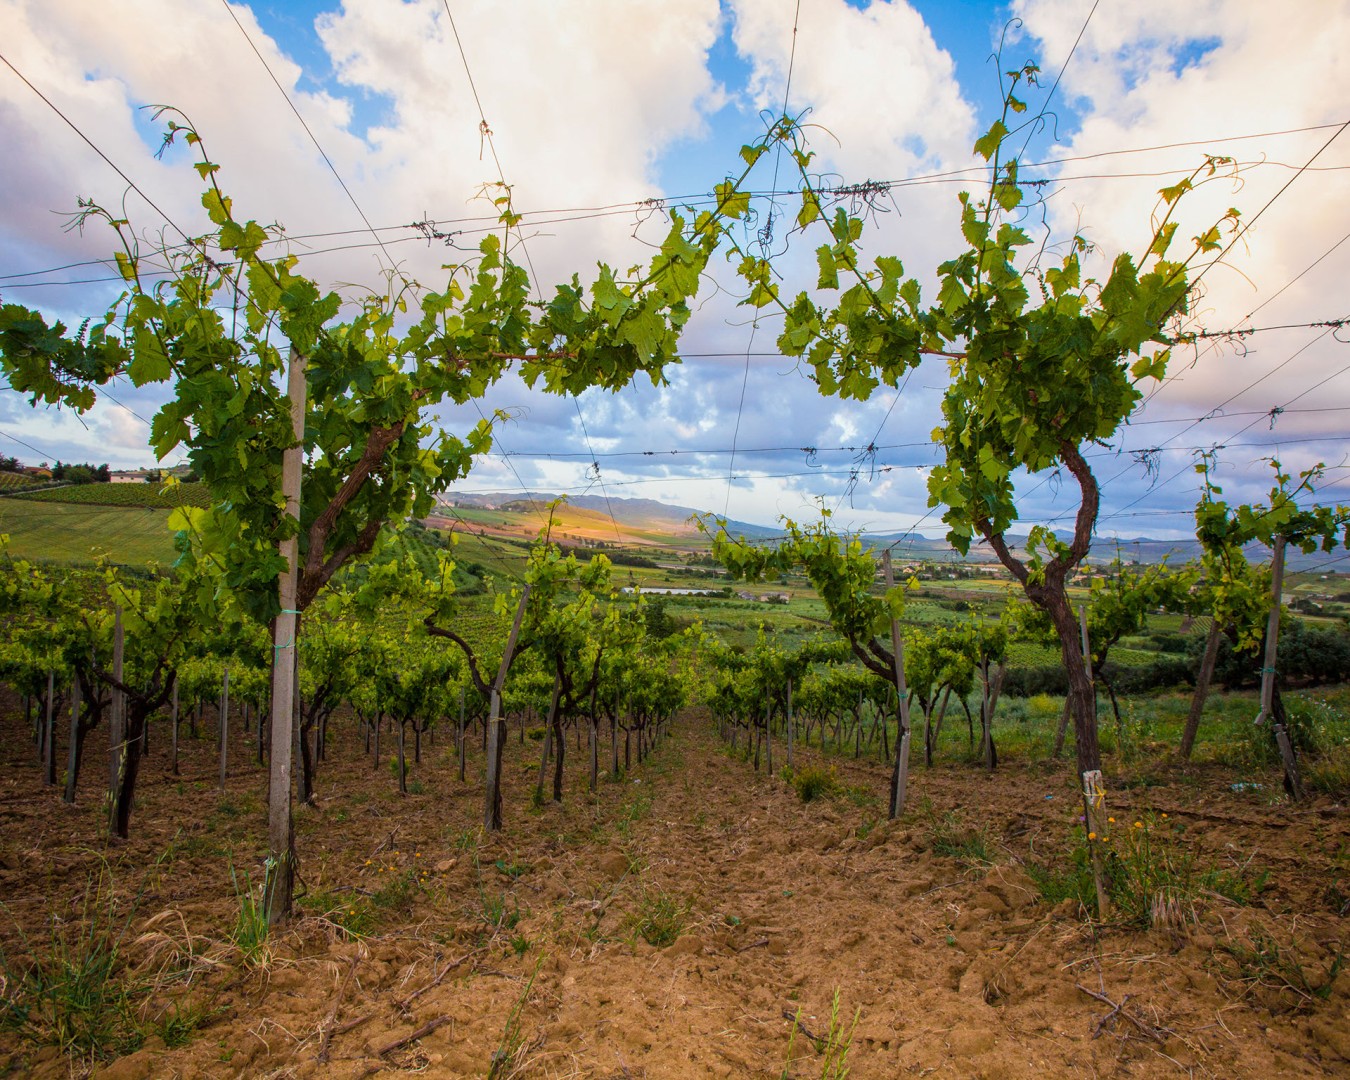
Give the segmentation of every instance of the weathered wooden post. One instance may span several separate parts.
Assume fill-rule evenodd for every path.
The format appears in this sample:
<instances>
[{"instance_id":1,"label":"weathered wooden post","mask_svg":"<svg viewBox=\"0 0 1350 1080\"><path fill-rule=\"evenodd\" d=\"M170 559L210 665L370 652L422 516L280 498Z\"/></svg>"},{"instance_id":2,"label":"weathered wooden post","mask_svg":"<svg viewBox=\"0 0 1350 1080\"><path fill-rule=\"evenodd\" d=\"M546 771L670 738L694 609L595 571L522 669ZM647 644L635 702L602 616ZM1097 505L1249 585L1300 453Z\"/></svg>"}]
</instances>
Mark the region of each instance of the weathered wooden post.
<instances>
[{"instance_id":1,"label":"weathered wooden post","mask_svg":"<svg viewBox=\"0 0 1350 1080\"><path fill-rule=\"evenodd\" d=\"M1105 801L1106 796L1102 771L1098 769L1084 772L1081 776L1084 807L1084 828L1093 871L1099 919L1107 918L1110 911L1110 903L1099 844L1106 834L1108 819ZM1088 680L1092 681L1092 668L1086 606L1080 606L1080 629L1082 653ZM1091 707L1096 712L1096 691L1094 682Z\"/></svg>"},{"instance_id":2,"label":"weathered wooden post","mask_svg":"<svg viewBox=\"0 0 1350 1080\"><path fill-rule=\"evenodd\" d=\"M1279 625L1282 605L1282 585L1285 559L1286 539L1282 534L1274 538L1272 565L1272 604L1268 618L1261 688L1261 710L1256 720L1258 725L1269 719L1272 723L1275 737L1284 768L1287 786L1292 797L1297 800L1305 798L1296 756L1285 724L1274 708L1275 677L1278 652Z\"/></svg>"},{"instance_id":3,"label":"weathered wooden post","mask_svg":"<svg viewBox=\"0 0 1350 1080\"><path fill-rule=\"evenodd\" d=\"M170 767L172 774L179 775L178 741L179 733L179 684L175 676L171 699L171 750Z\"/></svg>"},{"instance_id":4,"label":"weathered wooden post","mask_svg":"<svg viewBox=\"0 0 1350 1080\"><path fill-rule=\"evenodd\" d=\"M229 671L227 667L223 672L221 693L218 714L219 791L224 794L226 786L228 747L229 682Z\"/></svg>"},{"instance_id":5,"label":"weathered wooden post","mask_svg":"<svg viewBox=\"0 0 1350 1080\"><path fill-rule=\"evenodd\" d=\"M506 731L501 718L501 693L519 635L531 587L527 582L524 587L498 672L490 691L487 731L487 780L485 797L484 828L490 832L500 831L502 824L501 768Z\"/></svg>"},{"instance_id":6,"label":"weathered wooden post","mask_svg":"<svg viewBox=\"0 0 1350 1080\"><path fill-rule=\"evenodd\" d=\"M44 786L55 786L55 744L54 729L55 677L54 669L49 668L48 676L45 714L42 736L42 758Z\"/></svg>"},{"instance_id":7,"label":"weathered wooden post","mask_svg":"<svg viewBox=\"0 0 1350 1080\"><path fill-rule=\"evenodd\" d=\"M79 743L81 694L78 676L72 680L70 726L66 777L63 801L71 805L75 802L77 777L79 764Z\"/></svg>"},{"instance_id":8,"label":"weathered wooden post","mask_svg":"<svg viewBox=\"0 0 1350 1080\"><path fill-rule=\"evenodd\" d=\"M906 798L911 734L909 705L904 667L903 640L898 621L894 617L889 621L893 650L900 730L897 735L895 760L891 785L890 818L895 819L902 813ZM886 587L888 592L894 587L893 571L890 550L884 549L882 559Z\"/></svg>"},{"instance_id":9,"label":"weathered wooden post","mask_svg":"<svg viewBox=\"0 0 1350 1080\"><path fill-rule=\"evenodd\" d=\"M1181 757L1186 761L1190 758L1217 661L1221 633L1218 620L1213 618L1206 640L1205 648L1197 679L1191 706L1183 732L1180 748Z\"/></svg>"}]
</instances>

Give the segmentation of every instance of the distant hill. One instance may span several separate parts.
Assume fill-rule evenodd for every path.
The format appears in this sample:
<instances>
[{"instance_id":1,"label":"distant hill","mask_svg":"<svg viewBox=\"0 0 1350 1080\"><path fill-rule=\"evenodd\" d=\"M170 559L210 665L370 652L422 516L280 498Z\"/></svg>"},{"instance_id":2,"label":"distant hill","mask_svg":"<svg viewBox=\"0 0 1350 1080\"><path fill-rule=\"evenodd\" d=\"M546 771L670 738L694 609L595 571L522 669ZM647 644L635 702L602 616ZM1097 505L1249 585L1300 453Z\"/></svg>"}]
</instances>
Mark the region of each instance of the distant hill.
<instances>
[{"instance_id":1,"label":"distant hill","mask_svg":"<svg viewBox=\"0 0 1350 1080\"><path fill-rule=\"evenodd\" d=\"M707 542L692 519L702 512L692 508L672 505L653 500L583 495L569 496L559 509L557 527L561 538L587 539L646 546L707 547ZM534 537L541 526L545 506L559 496L546 492L505 492L462 494L448 492L440 497L441 510L436 514L452 523L459 516L465 525L481 528L490 535ZM731 532L761 541L779 534L779 530L738 521L727 521Z\"/></svg>"}]
</instances>

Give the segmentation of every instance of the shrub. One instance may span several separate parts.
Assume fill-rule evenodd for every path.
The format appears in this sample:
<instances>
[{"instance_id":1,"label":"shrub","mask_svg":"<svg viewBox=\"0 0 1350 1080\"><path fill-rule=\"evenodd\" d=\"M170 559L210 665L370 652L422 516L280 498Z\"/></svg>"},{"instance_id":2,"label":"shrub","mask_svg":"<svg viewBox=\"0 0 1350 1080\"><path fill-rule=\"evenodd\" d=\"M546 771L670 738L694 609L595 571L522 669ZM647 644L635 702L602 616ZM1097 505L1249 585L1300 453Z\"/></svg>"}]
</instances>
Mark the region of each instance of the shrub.
<instances>
[{"instance_id":1,"label":"shrub","mask_svg":"<svg viewBox=\"0 0 1350 1080\"><path fill-rule=\"evenodd\" d=\"M1338 746L1323 755L1306 763L1302 775L1304 782L1310 789L1322 792L1335 797L1343 797L1350 793L1350 746Z\"/></svg>"},{"instance_id":2,"label":"shrub","mask_svg":"<svg viewBox=\"0 0 1350 1080\"><path fill-rule=\"evenodd\" d=\"M1011 667L1006 671L1002 692L1006 697L1017 698L1043 695L1064 696L1069 692L1069 683L1067 673L1061 665L1047 666Z\"/></svg>"},{"instance_id":3,"label":"shrub","mask_svg":"<svg viewBox=\"0 0 1350 1080\"><path fill-rule=\"evenodd\" d=\"M685 929L690 908L688 904L661 890L646 890L641 895L628 920L630 930L653 947L664 947L674 943Z\"/></svg>"},{"instance_id":4,"label":"shrub","mask_svg":"<svg viewBox=\"0 0 1350 1080\"><path fill-rule=\"evenodd\" d=\"M827 770L818 766L808 766L796 772L792 779L792 784L801 800L808 803L816 799L834 794L838 789L838 780L833 768Z\"/></svg>"},{"instance_id":5,"label":"shrub","mask_svg":"<svg viewBox=\"0 0 1350 1080\"><path fill-rule=\"evenodd\" d=\"M1350 681L1350 634L1340 628L1312 625L1297 619L1288 619L1281 623L1277 666L1280 679L1315 685ZM1215 669L1215 679L1230 689L1256 685L1260 680L1261 645L1243 652L1236 652L1227 638L1221 635ZM1204 644L1198 636L1191 641L1189 654L1193 667L1197 668Z\"/></svg>"},{"instance_id":6,"label":"shrub","mask_svg":"<svg viewBox=\"0 0 1350 1080\"><path fill-rule=\"evenodd\" d=\"M1168 655L1141 667L1126 667L1108 663L1105 670L1106 676L1118 693L1135 694L1187 685L1193 686L1195 681L1195 670L1185 657Z\"/></svg>"},{"instance_id":7,"label":"shrub","mask_svg":"<svg viewBox=\"0 0 1350 1080\"><path fill-rule=\"evenodd\" d=\"M1186 654L1190 644L1188 636L1174 631L1158 631L1150 634L1149 639L1158 652L1173 654Z\"/></svg>"}]
</instances>

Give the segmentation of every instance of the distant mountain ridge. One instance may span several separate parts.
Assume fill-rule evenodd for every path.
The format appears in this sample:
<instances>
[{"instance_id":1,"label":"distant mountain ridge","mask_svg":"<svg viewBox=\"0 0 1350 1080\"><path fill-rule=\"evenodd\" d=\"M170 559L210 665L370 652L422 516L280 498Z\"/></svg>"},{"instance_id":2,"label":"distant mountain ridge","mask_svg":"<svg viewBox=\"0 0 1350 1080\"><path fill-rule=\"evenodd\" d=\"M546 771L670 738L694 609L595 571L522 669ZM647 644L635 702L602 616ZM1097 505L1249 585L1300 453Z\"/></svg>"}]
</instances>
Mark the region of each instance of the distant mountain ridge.
<instances>
[{"instance_id":1,"label":"distant mountain ridge","mask_svg":"<svg viewBox=\"0 0 1350 1080\"><path fill-rule=\"evenodd\" d=\"M566 505L612 518L623 526L648 529L657 524L673 538L694 539L700 534L691 519L706 512L689 507L669 504L653 499L583 495L566 497ZM1119 557L1128 563L1154 564L1165 560L1176 566L1200 557L1201 547L1195 539L1166 540L1147 537L1119 538L1098 536L1086 562L1101 566ZM866 534L862 542L869 548L891 547L897 559L988 563L998 561L987 545L976 542L964 559L944 540L906 532ZM508 512L518 510L530 513L561 496L544 491L517 492L457 493L451 491L440 497L444 505ZM728 519L729 532L753 541L763 541L781 535L781 529ZM1295 573L1327 561L1331 556L1317 551L1308 556L1291 549L1288 554L1288 568ZM1270 551L1259 543L1247 546L1246 555L1254 563L1269 561ZM1018 554L1024 553L1026 536L1008 535L1009 545ZM1350 559L1343 565L1328 569L1350 572ZM1071 532L1055 531L1062 540L1071 540Z\"/></svg>"}]
</instances>

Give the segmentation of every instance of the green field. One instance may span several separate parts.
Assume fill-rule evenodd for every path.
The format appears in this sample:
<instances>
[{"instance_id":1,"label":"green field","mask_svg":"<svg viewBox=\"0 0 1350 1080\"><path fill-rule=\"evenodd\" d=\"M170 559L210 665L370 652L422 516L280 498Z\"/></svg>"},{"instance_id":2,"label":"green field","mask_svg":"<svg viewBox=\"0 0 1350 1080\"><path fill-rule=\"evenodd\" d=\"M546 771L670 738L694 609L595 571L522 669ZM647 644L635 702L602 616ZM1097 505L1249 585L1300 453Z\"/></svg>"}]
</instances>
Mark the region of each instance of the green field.
<instances>
[{"instance_id":1,"label":"green field","mask_svg":"<svg viewBox=\"0 0 1350 1080\"><path fill-rule=\"evenodd\" d=\"M116 562L133 565L143 565L153 561L168 565L176 558L172 535L167 525L169 511L162 509L129 509L93 505L85 506L9 498L0 500L0 532L10 535L9 553L19 558L57 562L90 563L99 553L107 553Z\"/></svg>"},{"instance_id":2,"label":"green field","mask_svg":"<svg viewBox=\"0 0 1350 1080\"><path fill-rule=\"evenodd\" d=\"M204 484L196 483L188 484L182 483L165 487L157 483L93 483L64 486L16 496L25 500L86 506L107 506L125 508L170 509L184 505L204 507L209 505L209 492Z\"/></svg>"}]
</instances>

